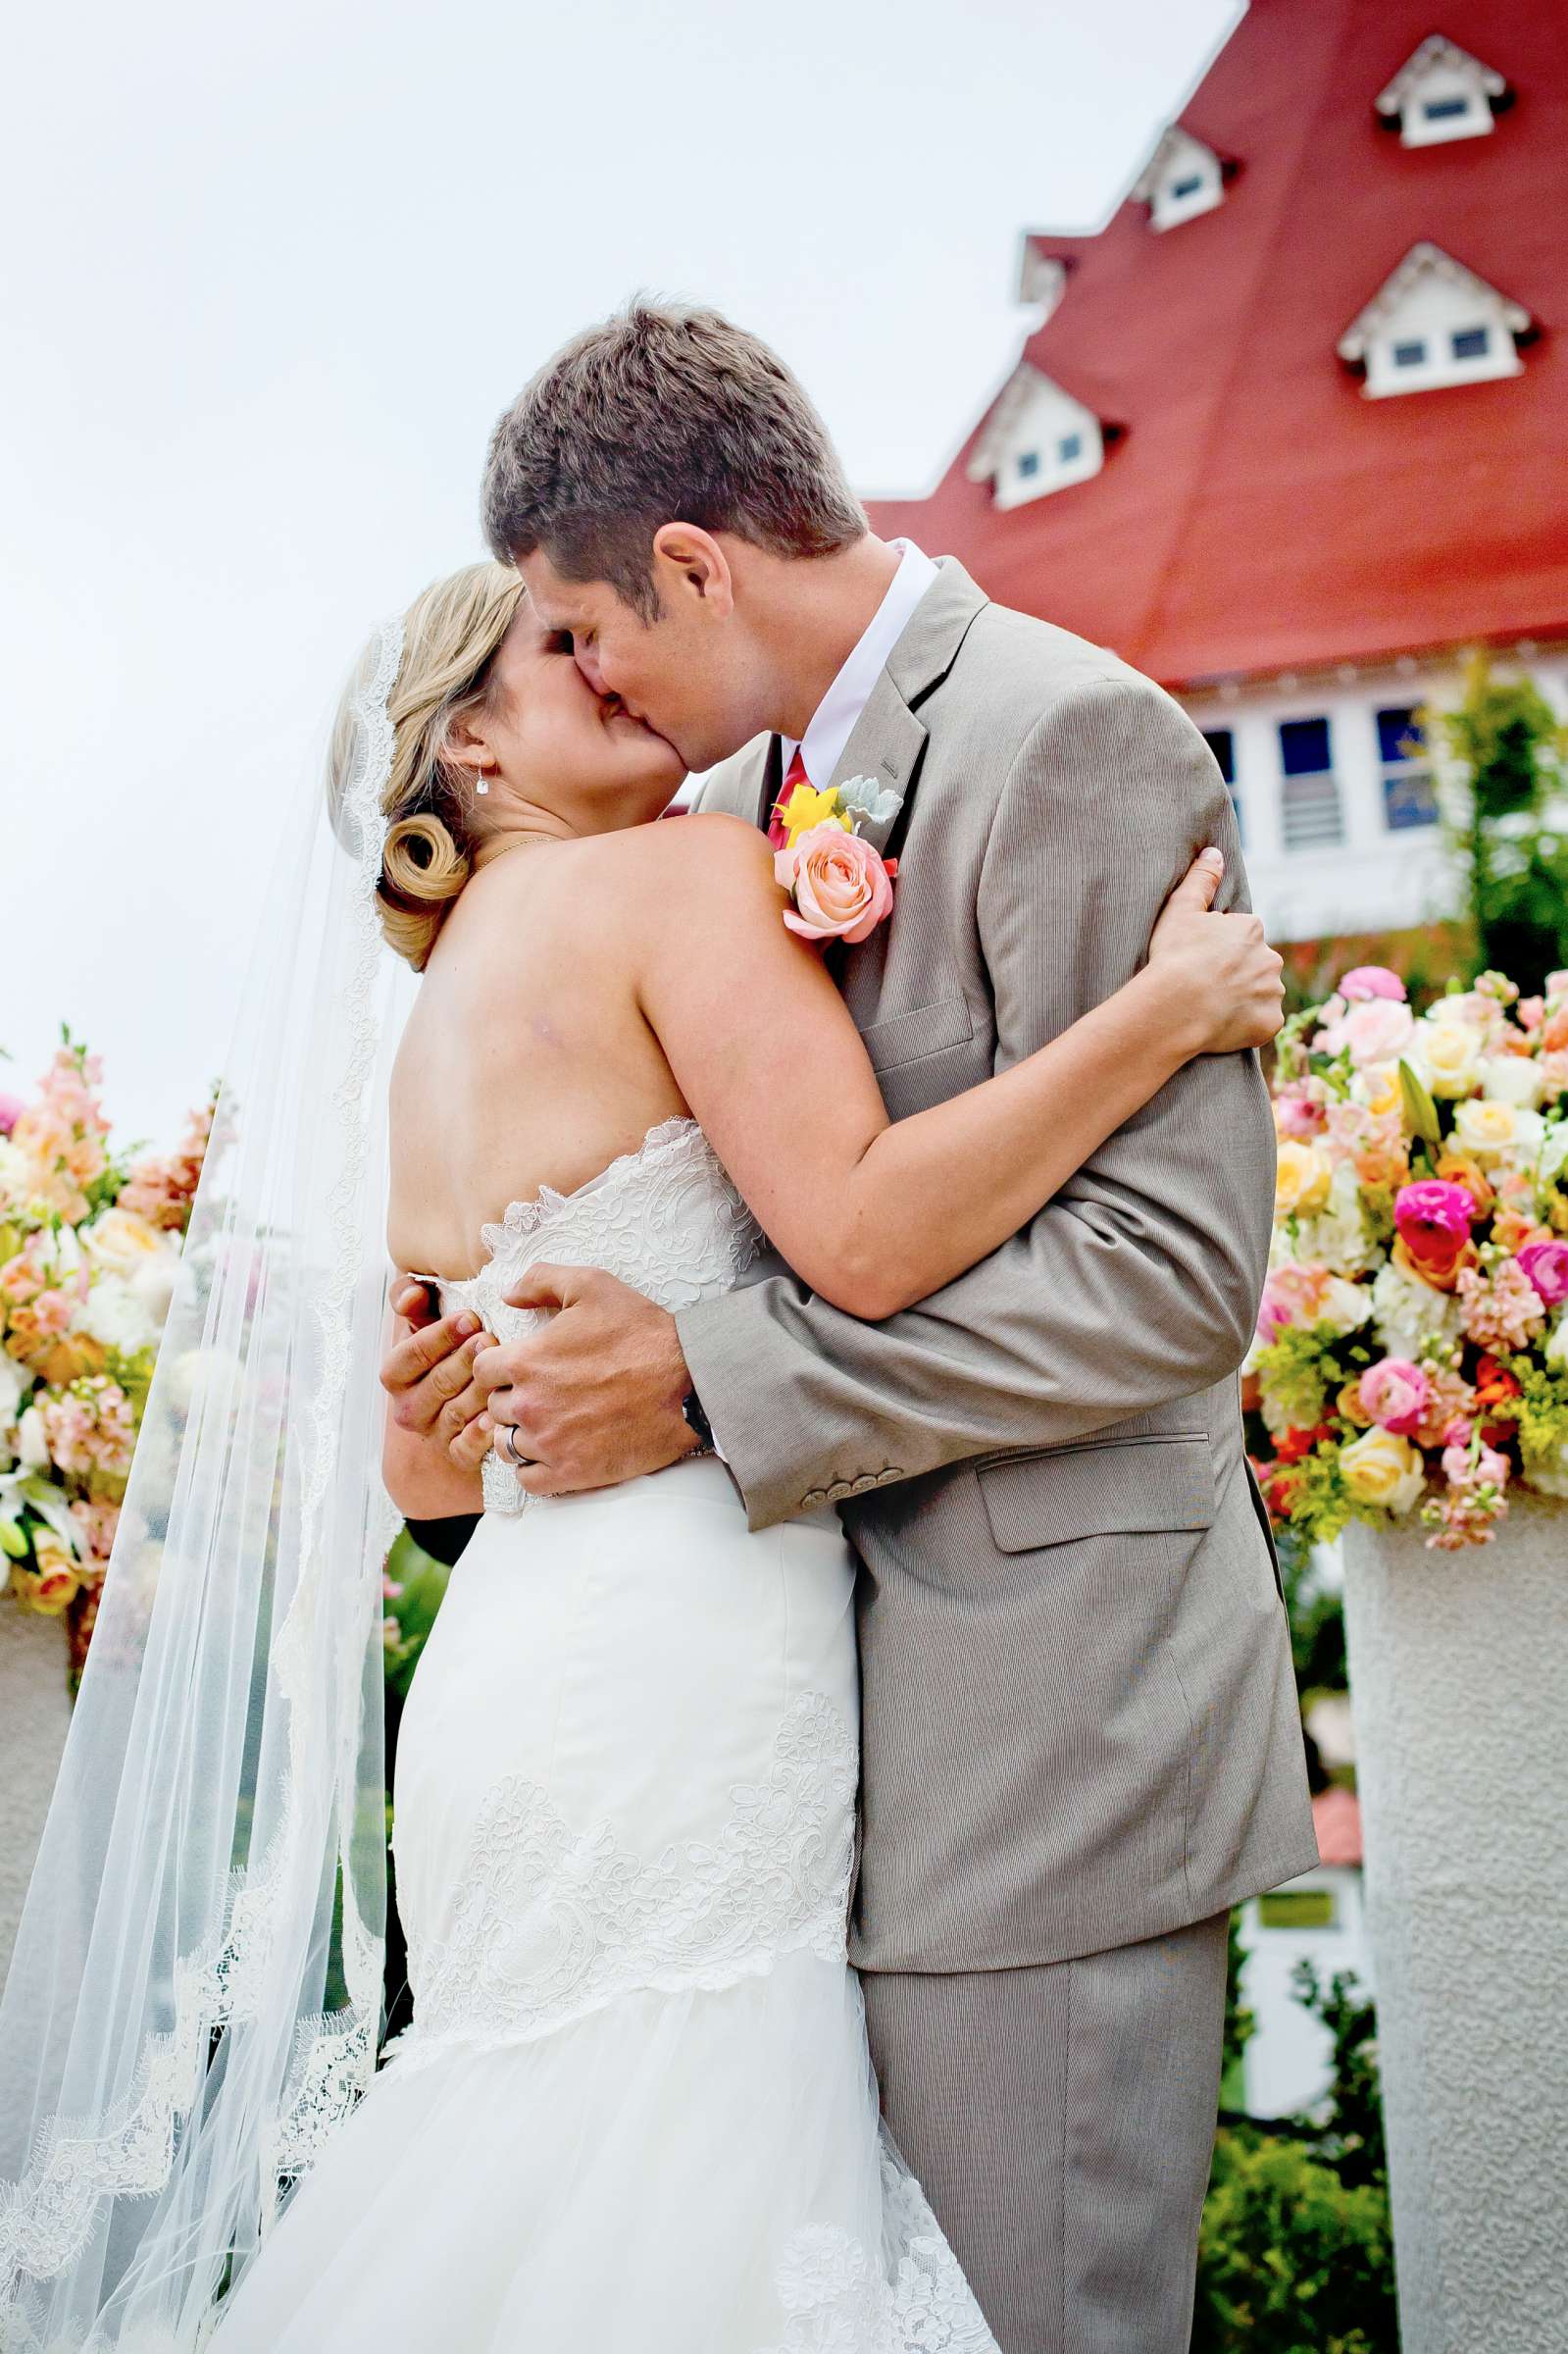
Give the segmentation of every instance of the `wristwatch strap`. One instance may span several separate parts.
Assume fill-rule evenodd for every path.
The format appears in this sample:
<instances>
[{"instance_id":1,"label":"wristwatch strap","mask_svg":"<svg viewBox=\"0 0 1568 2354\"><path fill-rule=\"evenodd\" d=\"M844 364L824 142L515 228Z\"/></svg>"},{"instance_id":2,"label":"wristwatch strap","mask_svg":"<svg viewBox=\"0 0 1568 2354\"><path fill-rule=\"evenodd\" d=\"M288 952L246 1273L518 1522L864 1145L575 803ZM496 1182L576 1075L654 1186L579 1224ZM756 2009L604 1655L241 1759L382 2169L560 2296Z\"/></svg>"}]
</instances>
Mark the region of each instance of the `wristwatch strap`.
<instances>
[{"instance_id":1,"label":"wristwatch strap","mask_svg":"<svg viewBox=\"0 0 1568 2354\"><path fill-rule=\"evenodd\" d=\"M684 1419L699 1441L699 1453L715 1453L715 1443L712 1427L695 1389L686 1392L683 1401L683 1413Z\"/></svg>"}]
</instances>

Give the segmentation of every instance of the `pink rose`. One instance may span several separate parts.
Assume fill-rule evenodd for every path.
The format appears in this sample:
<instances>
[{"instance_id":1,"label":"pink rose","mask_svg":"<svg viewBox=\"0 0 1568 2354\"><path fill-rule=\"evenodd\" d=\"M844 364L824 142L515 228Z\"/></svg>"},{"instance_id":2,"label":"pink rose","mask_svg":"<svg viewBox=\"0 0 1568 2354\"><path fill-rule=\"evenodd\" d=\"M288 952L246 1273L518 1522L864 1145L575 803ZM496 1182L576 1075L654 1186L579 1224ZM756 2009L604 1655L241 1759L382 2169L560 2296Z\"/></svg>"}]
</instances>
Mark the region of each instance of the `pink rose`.
<instances>
[{"instance_id":1,"label":"pink rose","mask_svg":"<svg viewBox=\"0 0 1568 2354\"><path fill-rule=\"evenodd\" d=\"M0 1135L9 1136L26 1107L23 1099L9 1093L0 1093Z\"/></svg>"},{"instance_id":2,"label":"pink rose","mask_svg":"<svg viewBox=\"0 0 1568 2354\"><path fill-rule=\"evenodd\" d=\"M776 881L794 896L795 905L783 911L786 927L810 941L842 938L853 945L864 941L891 909L896 861L886 863L869 843L832 823L816 826L800 836L792 847L778 850L775 862Z\"/></svg>"},{"instance_id":3,"label":"pink rose","mask_svg":"<svg viewBox=\"0 0 1568 2354\"><path fill-rule=\"evenodd\" d=\"M1358 1068L1391 1062L1398 1058L1409 1045L1415 1029L1415 1019L1407 1003L1385 997L1369 997L1348 1006L1344 1013L1321 1032L1315 1044L1331 1055L1348 1049L1352 1061Z\"/></svg>"},{"instance_id":4,"label":"pink rose","mask_svg":"<svg viewBox=\"0 0 1568 2354\"><path fill-rule=\"evenodd\" d=\"M1357 1388L1360 1405L1375 1423L1397 1435L1412 1436L1418 1430L1431 1399L1431 1384L1425 1371L1413 1361L1388 1357L1371 1366L1361 1375Z\"/></svg>"},{"instance_id":5,"label":"pink rose","mask_svg":"<svg viewBox=\"0 0 1568 2354\"><path fill-rule=\"evenodd\" d=\"M1568 1242L1550 1239L1528 1243L1517 1253L1517 1263L1544 1305L1550 1306L1568 1299Z\"/></svg>"},{"instance_id":6,"label":"pink rose","mask_svg":"<svg viewBox=\"0 0 1568 2354\"><path fill-rule=\"evenodd\" d=\"M1378 999L1406 1000L1406 991L1403 982L1391 969L1374 965L1356 967L1345 974L1339 984L1339 994L1350 1002Z\"/></svg>"},{"instance_id":7,"label":"pink rose","mask_svg":"<svg viewBox=\"0 0 1568 2354\"><path fill-rule=\"evenodd\" d=\"M1540 1028L1544 1016L1545 1006L1543 998L1537 996L1520 998L1514 1009L1515 1017L1521 1029L1528 1034L1533 1034Z\"/></svg>"},{"instance_id":8,"label":"pink rose","mask_svg":"<svg viewBox=\"0 0 1568 2354\"><path fill-rule=\"evenodd\" d=\"M1323 1131L1326 1115L1323 1104L1305 1094L1299 1084L1281 1088L1274 1100L1274 1115L1277 1136L1307 1142Z\"/></svg>"}]
</instances>

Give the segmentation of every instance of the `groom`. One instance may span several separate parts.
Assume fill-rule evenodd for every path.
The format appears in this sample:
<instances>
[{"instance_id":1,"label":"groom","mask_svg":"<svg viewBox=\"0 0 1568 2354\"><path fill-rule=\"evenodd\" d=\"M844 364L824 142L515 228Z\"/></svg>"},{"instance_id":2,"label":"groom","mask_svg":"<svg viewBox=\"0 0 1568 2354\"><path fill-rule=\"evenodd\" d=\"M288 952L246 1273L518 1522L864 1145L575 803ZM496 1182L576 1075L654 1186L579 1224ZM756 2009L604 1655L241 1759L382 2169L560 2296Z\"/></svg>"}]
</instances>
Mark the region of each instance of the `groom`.
<instances>
[{"instance_id":1,"label":"groom","mask_svg":"<svg viewBox=\"0 0 1568 2354\"><path fill-rule=\"evenodd\" d=\"M1252 1332L1271 1221L1274 1133L1255 1056L1192 1062L1009 1246L919 1306L872 1327L829 1307L784 1271L671 1316L600 1272L537 1267L514 1301L562 1307L545 1331L480 1358L481 1387L538 1493L561 1494L658 1469L711 1434L758 1529L832 1502L859 1554L864 1708L863 1844L852 1934L888 2124L930 2196L1006 2354L1179 2354L1189 2341L1197 2220L1213 2142L1231 1905L1316 1862L1288 1634L1266 1523L1241 1445L1237 1370ZM1227 850L1226 903L1241 894L1236 827L1203 740L1168 696L1099 647L990 602L956 562L874 538L801 387L764 345L712 312L639 304L572 341L531 384L495 432L483 492L487 535L600 692L613 692L708 777L701 803L767 826L781 796L864 776L902 803L882 832L901 863L893 918L834 966L895 1118L944 1099L1026 1055L1114 990L1140 964L1162 899L1205 842Z\"/></svg>"}]
</instances>

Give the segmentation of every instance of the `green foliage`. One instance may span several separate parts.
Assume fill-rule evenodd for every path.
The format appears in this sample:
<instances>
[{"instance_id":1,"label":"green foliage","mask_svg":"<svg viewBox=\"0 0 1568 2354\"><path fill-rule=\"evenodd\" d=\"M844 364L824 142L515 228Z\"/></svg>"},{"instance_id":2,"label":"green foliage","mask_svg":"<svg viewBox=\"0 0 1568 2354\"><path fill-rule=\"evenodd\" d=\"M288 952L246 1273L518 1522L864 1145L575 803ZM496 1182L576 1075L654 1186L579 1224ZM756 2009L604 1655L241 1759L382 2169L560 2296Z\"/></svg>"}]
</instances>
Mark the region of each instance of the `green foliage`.
<instances>
[{"instance_id":1,"label":"green foliage","mask_svg":"<svg viewBox=\"0 0 1568 2354\"><path fill-rule=\"evenodd\" d=\"M1297 2001L1328 2029L1332 2044L1332 2070L1329 2093L1311 2119L1300 2121L1320 2152L1349 2187L1387 2183L1387 2151L1381 2098L1375 2004L1361 1990L1353 1972L1336 1972L1325 1988L1313 1964L1302 1959L1291 1978Z\"/></svg>"},{"instance_id":2,"label":"green foliage","mask_svg":"<svg viewBox=\"0 0 1568 2354\"><path fill-rule=\"evenodd\" d=\"M430 1632L450 1575L449 1568L423 1551L405 1526L394 1541L386 1563L387 1575L400 1590L385 1603L386 1613L397 1622L398 1640L387 1644L385 1663L386 1685L398 1708L406 1698L417 1663Z\"/></svg>"},{"instance_id":3,"label":"green foliage","mask_svg":"<svg viewBox=\"0 0 1568 2354\"><path fill-rule=\"evenodd\" d=\"M1293 1666L1299 1695L1347 1690L1346 1651L1341 1594L1317 1582L1310 1543L1291 1522L1275 1533L1291 1638Z\"/></svg>"},{"instance_id":4,"label":"green foliage","mask_svg":"<svg viewBox=\"0 0 1568 2354\"><path fill-rule=\"evenodd\" d=\"M1326 1990L1309 1964L1295 1971L1296 1998L1329 2029L1334 2051L1329 2094L1313 2114L1273 2128L1230 2115L1217 2135L1213 2171L1200 2227L1192 2354L1397 2354L1396 2313L1374 2013L1352 1976L1337 1974ZM1234 2082L1252 2021L1239 2002L1236 1922L1233 1915L1231 1977L1227 1997L1227 2093Z\"/></svg>"},{"instance_id":5,"label":"green foliage","mask_svg":"<svg viewBox=\"0 0 1568 2354\"><path fill-rule=\"evenodd\" d=\"M1539 989L1547 971L1562 966L1568 946L1568 830L1560 823L1568 738L1550 706L1531 682L1498 680L1484 654L1467 668L1461 701L1453 711L1422 713L1422 724L1445 770L1446 833L1465 874L1476 936L1475 970L1499 967L1529 992Z\"/></svg>"},{"instance_id":6,"label":"green foliage","mask_svg":"<svg viewBox=\"0 0 1568 2354\"><path fill-rule=\"evenodd\" d=\"M1351 2186L1302 2141L1239 2124L1222 2131L1217 2140L1214 2172L1200 2228L1192 2354L1397 2354L1391 2227L1386 2194L1378 2185Z\"/></svg>"}]
</instances>

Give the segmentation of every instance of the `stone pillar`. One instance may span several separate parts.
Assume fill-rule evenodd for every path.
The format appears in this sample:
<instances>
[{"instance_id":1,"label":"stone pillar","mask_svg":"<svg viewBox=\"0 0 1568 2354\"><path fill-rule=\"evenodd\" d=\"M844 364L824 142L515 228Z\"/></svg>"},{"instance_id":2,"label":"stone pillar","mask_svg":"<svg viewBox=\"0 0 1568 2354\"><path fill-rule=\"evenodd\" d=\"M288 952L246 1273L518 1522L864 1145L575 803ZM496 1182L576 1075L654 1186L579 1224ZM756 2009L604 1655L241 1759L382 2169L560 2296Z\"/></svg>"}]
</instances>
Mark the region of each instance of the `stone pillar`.
<instances>
[{"instance_id":1,"label":"stone pillar","mask_svg":"<svg viewBox=\"0 0 1568 2354\"><path fill-rule=\"evenodd\" d=\"M1519 1494L1492 1546L1458 1553L1427 1551L1419 1522L1386 1530L1353 1524L1345 1536L1345 1606L1390 2164L1403 2354L1560 2354L1568 2339L1568 2247L1563 2223L1568 2138L1568 1507Z\"/></svg>"},{"instance_id":2,"label":"stone pillar","mask_svg":"<svg viewBox=\"0 0 1568 2354\"><path fill-rule=\"evenodd\" d=\"M64 1624L19 1606L11 1596L0 1596L0 1984L9 1965L15 1933L57 1773L72 1709L66 1681L67 1639Z\"/></svg>"}]
</instances>

